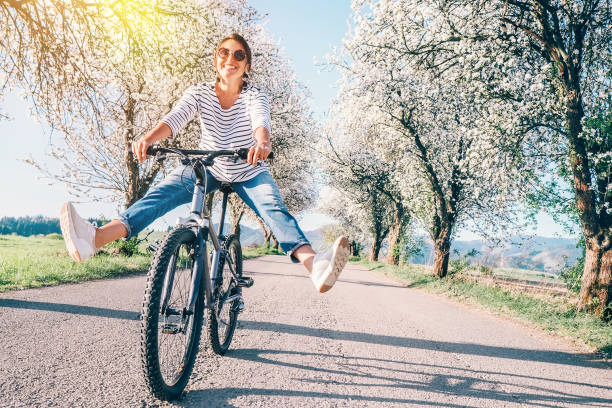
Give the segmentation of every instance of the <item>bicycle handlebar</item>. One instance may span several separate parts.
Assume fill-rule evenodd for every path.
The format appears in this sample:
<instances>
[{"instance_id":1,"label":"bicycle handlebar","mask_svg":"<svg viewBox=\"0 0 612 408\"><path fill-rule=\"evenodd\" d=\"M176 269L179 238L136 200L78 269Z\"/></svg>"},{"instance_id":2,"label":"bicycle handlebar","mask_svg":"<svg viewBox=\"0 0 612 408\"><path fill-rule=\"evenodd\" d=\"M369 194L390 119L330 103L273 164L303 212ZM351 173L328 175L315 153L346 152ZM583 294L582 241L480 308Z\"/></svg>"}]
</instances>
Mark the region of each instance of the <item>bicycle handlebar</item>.
<instances>
[{"instance_id":1,"label":"bicycle handlebar","mask_svg":"<svg viewBox=\"0 0 612 408\"><path fill-rule=\"evenodd\" d=\"M152 145L147 148L146 154L149 155L154 156L159 153L172 153L179 154L183 156L206 156L206 160L212 160L217 157L224 156L232 156L246 160L248 156L249 148L244 148L232 150L219 150L213 151L188 149L168 148L157 145ZM268 156L269 159L273 159L274 155L272 151Z\"/></svg>"}]
</instances>

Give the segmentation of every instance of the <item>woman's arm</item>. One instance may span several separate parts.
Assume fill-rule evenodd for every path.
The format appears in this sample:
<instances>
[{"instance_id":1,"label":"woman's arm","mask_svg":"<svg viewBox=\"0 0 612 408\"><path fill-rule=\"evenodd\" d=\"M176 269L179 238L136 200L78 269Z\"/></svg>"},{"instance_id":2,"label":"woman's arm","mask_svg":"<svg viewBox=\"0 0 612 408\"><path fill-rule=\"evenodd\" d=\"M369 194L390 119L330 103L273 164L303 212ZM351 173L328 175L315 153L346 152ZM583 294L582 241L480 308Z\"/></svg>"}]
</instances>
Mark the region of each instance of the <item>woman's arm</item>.
<instances>
[{"instance_id":1,"label":"woman's arm","mask_svg":"<svg viewBox=\"0 0 612 408\"><path fill-rule=\"evenodd\" d=\"M198 110L198 105L196 96L199 91L198 85L194 85L186 90L184 94L179 101L175 104L170 112L162 118L161 122L151 131L146 135L132 144L132 151L139 161L142 162L148 158L146 151L149 146L163 139L176 136L183 127L194 117Z\"/></svg>"},{"instance_id":2,"label":"woman's arm","mask_svg":"<svg viewBox=\"0 0 612 408\"><path fill-rule=\"evenodd\" d=\"M250 110L252 127L254 128L253 135L256 145L251 148L248 155L248 162L254 166L257 166L259 160L266 160L271 151L270 132L270 109L267 96L264 92L259 89L254 87L251 91L255 94L251 97L251 103Z\"/></svg>"},{"instance_id":3,"label":"woman's arm","mask_svg":"<svg viewBox=\"0 0 612 408\"><path fill-rule=\"evenodd\" d=\"M253 136L255 140L256 145L250 148L248 155L247 161L254 166L257 166L259 160L266 160L270 153L271 149L270 133L266 127L261 126L254 130Z\"/></svg>"},{"instance_id":4,"label":"woman's arm","mask_svg":"<svg viewBox=\"0 0 612 408\"><path fill-rule=\"evenodd\" d=\"M153 144L161 140L172 136L172 132L170 126L163 122L160 122L155 128L146 135L137 141L132 144L132 150L134 154L141 163L149 157L146 153L147 148Z\"/></svg>"}]
</instances>

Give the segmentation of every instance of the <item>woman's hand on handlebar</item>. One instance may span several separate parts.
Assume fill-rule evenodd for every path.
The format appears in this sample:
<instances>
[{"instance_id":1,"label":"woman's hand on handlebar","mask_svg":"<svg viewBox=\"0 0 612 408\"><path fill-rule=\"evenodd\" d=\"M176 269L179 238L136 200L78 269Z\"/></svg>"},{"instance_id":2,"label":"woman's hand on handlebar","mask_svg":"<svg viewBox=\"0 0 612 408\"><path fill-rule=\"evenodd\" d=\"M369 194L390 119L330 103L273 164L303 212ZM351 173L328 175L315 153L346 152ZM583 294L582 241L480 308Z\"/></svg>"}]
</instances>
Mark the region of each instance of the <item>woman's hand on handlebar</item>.
<instances>
[{"instance_id":1,"label":"woman's hand on handlebar","mask_svg":"<svg viewBox=\"0 0 612 408\"><path fill-rule=\"evenodd\" d=\"M151 157L146 153L147 149L154 143L149 142L143 137L138 140L132 144L132 151L134 155L135 155L139 162L143 162L144 161L149 157Z\"/></svg>"},{"instance_id":2,"label":"woman's hand on handlebar","mask_svg":"<svg viewBox=\"0 0 612 408\"><path fill-rule=\"evenodd\" d=\"M250 147L247 158L247 162L254 166L258 165L259 160L263 161L267 159L271 152L271 147L269 143L258 143L257 145Z\"/></svg>"},{"instance_id":3,"label":"woman's hand on handlebar","mask_svg":"<svg viewBox=\"0 0 612 408\"><path fill-rule=\"evenodd\" d=\"M160 122L153 130L143 137L136 141L132 145L132 151L134 155L135 155L139 162L145 161L149 156L146 152L149 147L158 141L170 137L172 134L171 128L167 124Z\"/></svg>"}]
</instances>

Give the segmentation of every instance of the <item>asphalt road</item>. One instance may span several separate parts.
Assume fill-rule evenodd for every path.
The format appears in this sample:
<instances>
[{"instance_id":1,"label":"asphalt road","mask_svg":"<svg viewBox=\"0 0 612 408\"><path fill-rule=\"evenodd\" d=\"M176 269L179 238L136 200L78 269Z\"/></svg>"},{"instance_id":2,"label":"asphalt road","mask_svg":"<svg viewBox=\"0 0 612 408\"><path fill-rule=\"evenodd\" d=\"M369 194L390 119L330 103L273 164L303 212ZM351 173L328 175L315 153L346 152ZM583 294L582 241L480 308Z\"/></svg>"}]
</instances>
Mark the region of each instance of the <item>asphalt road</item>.
<instances>
[{"instance_id":1,"label":"asphalt road","mask_svg":"<svg viewBox=\"0 0 612 408\"><path fill-rule=\"evenodd\" d=\"M150 397L145 387L139 361L139 316L145 280L143 276L0 294L0 407L25 406L143 407L152 406L217 407L400 407L411 406L444 407L612 407L612 371L608 365L593 360L558 339L479 310L403 286L376 273L353 267L346 269L335 289L319 296L299 265L292 265L283 257L270 256L248 261L244 268L255 280L255 286L245 291L246 305L229 353L224 357L212 356L202 346L192 377L184 396L173 404L161 403Z\"/></svg>"}]
</instances>

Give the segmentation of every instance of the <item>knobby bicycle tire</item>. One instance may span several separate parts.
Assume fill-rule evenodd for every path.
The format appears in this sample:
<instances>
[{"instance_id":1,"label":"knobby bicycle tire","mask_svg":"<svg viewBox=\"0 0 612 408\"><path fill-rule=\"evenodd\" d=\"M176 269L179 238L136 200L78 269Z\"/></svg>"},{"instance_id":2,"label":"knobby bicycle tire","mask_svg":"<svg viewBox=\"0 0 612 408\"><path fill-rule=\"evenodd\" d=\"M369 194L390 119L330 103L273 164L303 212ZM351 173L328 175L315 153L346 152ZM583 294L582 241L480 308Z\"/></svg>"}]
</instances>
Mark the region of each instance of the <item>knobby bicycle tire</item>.
<instances>
[{"instance_id":1,"label":"knobby bicycle tire","mask_svg":"<svg viewBox=\"0 0 612 408\"><path fill-rule=\"evenodd\" d=\"M172 400L179 397L187 384L195 362L203 323L204 293L202 284L198 289L198 296L193 314L189 316L187 326L181 323L178 316L160 315L160 306L166 274L171 266L175 268L175 273L172 290L167 307L172 306L172 310L181 310L187 307L190 286L184 282L190 281L194 266L193 259L190 254L197 244L196 236L193 230L186 226L177 226L164 237L155 254L149 270L141 316L141 362L147 385L153 395L162 400ZM180 341L176 355L170 355L174 344ZM184 332L171 332L180 326ZM176 262L187 267L178 269ZM168 323L172 317L175 323Z\"/></svg>"},{"instance_id":2,"label":"knobby bicycle tire","mask_svg":"<svg viewBox=\"0 0 612 408\"><path fill-rule=\"evenodd\" d=\"M215 307L212 309L206 309L207 316L206 321L207 327L208 341L214 353L221 355L225 354L230 346L236 326L238 314L237 307L239 300L237 299L225 305L219 305L226 292L235 293L240 290L232 280L232 276L226 261L219 262L217 277L219 278L215 281L214 291ZM242 276L242 255L240 243L238 237L231 235L224 242L223 247L231 258L237 276ZM220 306L223 306L222 314L221 318L226 321L227 325L217 319L217 311Z\"/></svg>"}]
</instances>

